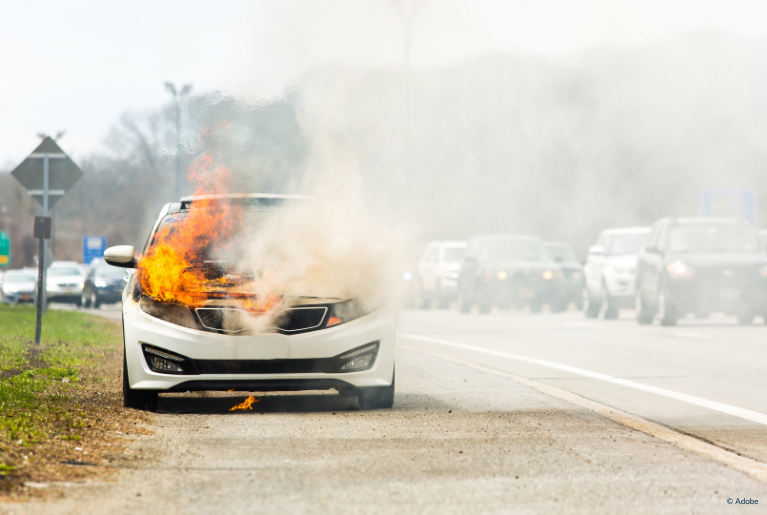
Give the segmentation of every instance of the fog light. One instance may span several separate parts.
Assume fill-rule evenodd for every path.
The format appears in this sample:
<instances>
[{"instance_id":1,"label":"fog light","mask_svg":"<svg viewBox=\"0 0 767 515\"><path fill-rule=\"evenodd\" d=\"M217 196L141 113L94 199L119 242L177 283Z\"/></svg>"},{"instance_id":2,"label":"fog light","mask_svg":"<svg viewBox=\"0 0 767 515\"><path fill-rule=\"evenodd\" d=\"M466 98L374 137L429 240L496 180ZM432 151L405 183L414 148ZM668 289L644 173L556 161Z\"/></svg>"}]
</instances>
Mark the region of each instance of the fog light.
<instances>
[{"instance_id":1,"label":"fog light","mask_svg":"<svg viewBox=\"0 0 767 515\"><path fill-rule=\"evenodd\" d=\"M365 345L334 358L326 372L351 372L367 370L373 366L379 346L379 342L375 342Z\"/></svg>"},{"instance_id":2,"label":"fog light","mask_svg":"<svg viewBox=\"0 0 767 515\"><path fill-rule=\"evenodd\" d=\"M358 369L367 367L370 363L373 356L372 352L353 358L341 367L341 371Z\"/></svg>"},{"instance_id":3,"label":"fog light","mask_svg":"<svg viewBox=\"0 0 767 515\"><path fill-rule=\"evenodd\" d=\"M194 373L195 366L185 358L172 353L144 345L143 348L145 357L150 369L156 372L172 374L179 374Z\"/></svg>"},{"instance_id":4,"label":"fog light","mask_svg":"<svg viewBox=\"0 0 767 515\"><path fill-rule=\"evenodd\" d=\"M153 356L149 356L149 361L150 367L154 370L159 372L180 373L184 372L183 368L177 363L171 361L161 357L152 355Z\"/></svg>"}]
</instances>

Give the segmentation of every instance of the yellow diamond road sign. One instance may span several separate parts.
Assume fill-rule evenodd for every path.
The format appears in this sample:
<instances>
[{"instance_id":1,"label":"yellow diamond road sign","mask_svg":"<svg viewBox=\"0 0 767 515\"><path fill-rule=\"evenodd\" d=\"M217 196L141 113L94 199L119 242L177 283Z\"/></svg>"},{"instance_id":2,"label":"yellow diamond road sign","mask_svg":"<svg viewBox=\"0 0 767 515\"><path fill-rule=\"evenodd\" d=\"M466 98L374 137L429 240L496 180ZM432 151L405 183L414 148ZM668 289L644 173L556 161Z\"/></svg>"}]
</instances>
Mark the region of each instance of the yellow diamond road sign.
<instances>
[{"instance_id":1,"label":"yellow diamond road sign","mask_svg":"<svg viewBox=\"0 0 767 515\"><path fill-rule=\"evenodd\" d=\"M79 180L83 173L77 165L69 158L52 138L46 137L36 149L18 166L12 171L12 175L18 180L39 203L43 204L44 172L44 162L46 157L48 158L49 174L49 208L56 204L67 191Z\"/></svg>"}]
</instances>

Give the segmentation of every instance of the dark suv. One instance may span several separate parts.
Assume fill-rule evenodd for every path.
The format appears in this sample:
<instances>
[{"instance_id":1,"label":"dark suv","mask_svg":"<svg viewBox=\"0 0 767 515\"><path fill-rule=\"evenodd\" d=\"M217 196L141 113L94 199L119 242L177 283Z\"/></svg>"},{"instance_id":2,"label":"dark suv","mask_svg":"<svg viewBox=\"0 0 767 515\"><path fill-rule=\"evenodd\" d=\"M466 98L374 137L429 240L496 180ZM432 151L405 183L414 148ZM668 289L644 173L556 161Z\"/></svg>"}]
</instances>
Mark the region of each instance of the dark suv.
<instances>
[{"instance_id":1,"label":"dark suv","mask_svg":"<svg viewBox=\"0 0 767 515\"><path fill-rule=\"evenodd\" d=\"M706 317L716 311L737 316L740 324L750 324L757 315L767 316L765 289L767 285L767 256L763 253L757 230L745 222L723 218L664 218L653 224L649 243L640 253L638 258L636 286L637 319L640 324L650 324L657 315L662 325L674 325L679 318L691 313L699 317Z\"/></svg>"},{"instance_id":2,"label":"dark suv","mask_svg":"<svg viewBox=\"0 0 767 515\"><path fill-rule=\"evenodd\" d=\"M540 311L543 304L549 304L555 311L563 304L558 297L559 287L563 277L561 269L547 254L540 240L533 237L505 235L476 236L470 240L462 261L458 284L459 310L467 314L476 303L480 313L487 313L495 305L502 308L529 306L532 312Z\"/></svg>"}]
</instances>

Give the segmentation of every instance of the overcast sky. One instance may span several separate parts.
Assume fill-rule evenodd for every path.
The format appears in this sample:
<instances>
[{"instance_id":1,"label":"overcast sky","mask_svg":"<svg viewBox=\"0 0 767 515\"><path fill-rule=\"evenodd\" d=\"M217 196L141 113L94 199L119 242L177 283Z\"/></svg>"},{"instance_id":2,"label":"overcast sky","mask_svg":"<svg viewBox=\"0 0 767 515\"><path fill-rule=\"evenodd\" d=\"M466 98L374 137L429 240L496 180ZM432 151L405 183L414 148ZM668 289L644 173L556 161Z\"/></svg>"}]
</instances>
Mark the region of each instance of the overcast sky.
<instances>
[{"instance_id":1,"label":"overcast sky","mask_svg":"<svg viewBox=\"0 0 767 515\"><path fill-rule=\"evenodd\" d=\"M490 50L516 51L566 59L595 46L639 46L694 30L710 30L745 39L762 40L767 34L767 2L758 0L707 1L703 0L423 0L350 0L148 1L116 2L93 1L45 2L0 2L0 169L11 169L38 144L37 132L68 131L60 145L75 158L98 149L108 130L124 111L153 109L171 100L163 82L193 83L195 90L220 90L253 99L272 96L313 67L337 62L378 66L400 66L403 61L404 22L402 3L415 3L413 60L416 67L440 66Z\"/></svg>"}]
</instances>

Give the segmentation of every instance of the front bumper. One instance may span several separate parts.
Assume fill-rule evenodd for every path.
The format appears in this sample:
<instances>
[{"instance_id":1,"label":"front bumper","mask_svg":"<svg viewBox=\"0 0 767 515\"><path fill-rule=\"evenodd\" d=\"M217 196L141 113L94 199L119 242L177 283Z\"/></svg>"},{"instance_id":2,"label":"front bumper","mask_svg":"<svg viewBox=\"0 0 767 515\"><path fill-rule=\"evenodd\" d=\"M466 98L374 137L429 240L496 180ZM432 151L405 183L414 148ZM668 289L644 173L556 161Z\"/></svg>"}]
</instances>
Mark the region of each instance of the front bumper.
<instances>
[{"instance_id":1,"label":"front bumper","mask_svg":"<svg viewBox=\"0 0 767 515\"><path fill-rule=\"evenodd\" d=\"M633 300L635 296L635 289L636 275L635 270L620 272L612 270L605 270L604 275L604 283L606 284L607 290L610 296L617 299L624 298L633 306Z\"/></svg>"},{"instance_id":2,"label":"front bumper","mask_svg":"<svg viewBox=\"0 0 767 515\"><path fill-rule=\"evenodd\" d=\"M481 297L492 304L517 303L535 302L544 304L553 302L559 299L559 293L562 279L553 278L548 280L524 277L520 278L512 276L503 280L495 278L485 279L481 286L480 293Z\"/></svg>"},{"instance_id":3,"label":"front bumper","mask_svg":"<svg viewBox=\"0 0 767 515\"><path fill-rule=\"evenodd\" d=\"M25 303L36 303L36 292L4 292L2 295L2 301L8 304Z\"/></svg>"},{"instance_id":4,"label":"front bumper","mask_svg":"<svg viewBox=\"0 0 767 515\"><path fill-rule=\"evenodd\" d=\"M264 333L251 336L232 336L198 331L166 322L150 316L130 303L123 312L126 360L131 388L168 391L205 390L224 390L231 389L253 391L295 390L387 386L391 384L394 361L394 335L393 314L391 310L381 309L353 321L327 329L291 335ZM193 375L174 375L155 372L148 367L141 346L146 344L196 360L286 360L330 358L365 344L380 341L376 359L370 370L344 373L197 374Z\"/></svg>"},{"instance_id":5,"label":"front bumper","mask_svg":"<svg viewBox=\"0 0 767 515\"><path fill-rule=\"evenodd\" d=\"M722 312L728 314L752 313L757 314L767 313L767 280L759 278L752 282L748 283L741 281L710 281L693 278L675 278L667 281L668 293L671 301L677 310L683 313L707 313Z\"/></svg>"}]
</instances>

